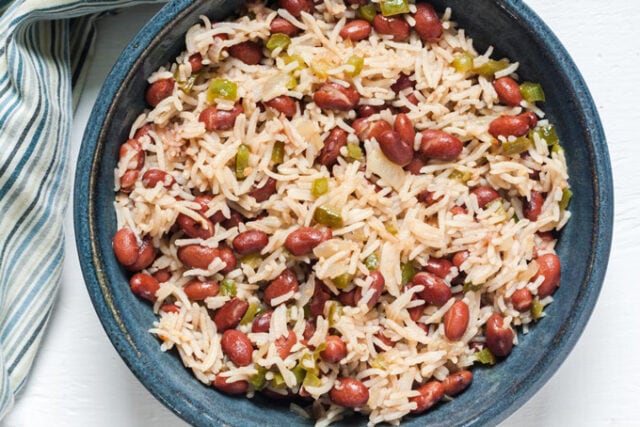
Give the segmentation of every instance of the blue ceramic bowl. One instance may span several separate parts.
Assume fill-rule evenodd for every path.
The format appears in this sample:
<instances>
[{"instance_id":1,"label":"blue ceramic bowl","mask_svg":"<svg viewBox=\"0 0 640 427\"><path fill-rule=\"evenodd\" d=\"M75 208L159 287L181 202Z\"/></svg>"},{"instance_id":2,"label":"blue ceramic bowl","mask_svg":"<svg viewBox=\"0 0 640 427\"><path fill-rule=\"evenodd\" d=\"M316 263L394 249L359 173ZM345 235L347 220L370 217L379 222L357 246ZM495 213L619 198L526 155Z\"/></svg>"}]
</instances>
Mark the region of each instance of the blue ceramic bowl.
<instances>
[{"instance_id":1,"label":"blue ceramic bowl","mask_svg":"<svg viewBox=\"0 0 640 427\"><path fill-rule=\"evenodd\" d=\"M491 369L476 369L473 385L458 398L418 417L406 417L403 426L494 424L505 418L530 398L551 376L567 356L582 332L593 309L604 278L611 243L613 210L613 191L609 159L604 134L594 105L584 81L567 53L548 27L520 0L433 0L434 5L442 11L445 3L453 9L453 16L474 40L480 51L492 43L499 54L520 62L520 73L525 80L542 82L547 98L544 108L552 122L557 124L559 136L566 151L574 197L570 206L573 217L562 233L558 249L562 264L562 283L545 318L536 325L507 359ZM163 403L192 425L275 426L310 425L308 421L289 412L288 408L258 396L252 399L229 397L199 383L174 354L161 353L157 339L147 332L155 318L149 307L130 292L126 274L113 257L111 241L117 227L113 205L114 170L120 143L127 139L128 129L144 106L145 77L159 66L168 62L183 49L183 34L203 14L219 21L236 10L239 3L232 0L176 0L166 5L144 28L122 53L102 88L88 124L80 152L75 183L75 223L77 244L84 276L93 304L112 343L139 380ZM366 425L365 417L355 416L342 421L337 425Z\"/></svg>"}]
</instances>

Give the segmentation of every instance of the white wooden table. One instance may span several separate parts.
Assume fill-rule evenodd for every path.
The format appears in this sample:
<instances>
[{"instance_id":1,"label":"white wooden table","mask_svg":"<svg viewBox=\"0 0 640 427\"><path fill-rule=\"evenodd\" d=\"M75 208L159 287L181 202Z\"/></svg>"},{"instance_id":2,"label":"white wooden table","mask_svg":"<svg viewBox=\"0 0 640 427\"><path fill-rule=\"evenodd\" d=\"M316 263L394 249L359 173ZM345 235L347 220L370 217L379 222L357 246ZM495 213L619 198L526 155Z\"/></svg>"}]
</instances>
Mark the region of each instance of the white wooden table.
<instances>
[{"instance_id":1,"label":"white wooden table","mask_svg":"<svg viewBox=\"0 0 640 427\"><path fill-rule=\"evenodd\" d=\"M604 287L592 318L574 350L550 381L526 404L504 422L502 426L571 426L640 425L640 285L635 269L640 258L640 185L640 109L635 102L640 96L640 2L633 0L604 1L600 0L528 0L528 4L548 23L569 51L586 79L602 118L608 139L613 166L616 205L615 231L611 258ZM53 315L29 381L13 410L1 423L6 426L76 426L80 427L179 426L185 424L162 405L137 381L113 348L101 326L91 304L83 282L75 246L72 213L70 208L66 217L67 239L63 281ZM126 43L155 11L158 6L142 6L102 19L100 26L95 57L73 125L71 157L76 158L87 119L104 77Z\"/></svg>"}]
</instances>

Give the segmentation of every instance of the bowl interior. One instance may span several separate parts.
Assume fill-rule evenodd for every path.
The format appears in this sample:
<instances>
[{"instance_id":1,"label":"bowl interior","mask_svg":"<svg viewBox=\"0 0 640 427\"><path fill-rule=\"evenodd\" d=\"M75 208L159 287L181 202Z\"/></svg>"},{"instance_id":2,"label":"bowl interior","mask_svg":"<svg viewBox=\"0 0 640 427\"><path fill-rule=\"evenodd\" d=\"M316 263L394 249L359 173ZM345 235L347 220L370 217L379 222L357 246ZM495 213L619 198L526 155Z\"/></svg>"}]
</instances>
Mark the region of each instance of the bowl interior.
<instances>
[{"instance_id":1,"label":"bowl interior","mask_svg":"<svg viewBox=\"0 0 640 427\"><path fill-rule=\"evenodd\" d=\"M562 284L554 296L557 301L547 308L547 316L531 329L507 359L491 369L475 368L475 379L470 389L459 397L419 417L406 417L403 425L459 425L495 423L506 417L538 390L563 361L582 331L595 303L603 278L609 253L612 213L612 185L605 140L595 108L582 79L564 49L546 26L520 1L477 0L473 2L433 0L440 13L446 6L453 8L453 17L474 40L477 50L482 51L493 44L498 55L520 62L519 73L523 79L542 83L547 97L544 110L555 125L566 152L574 197L570 206L573 216L561 235L558 250L562 263ZM219 21L238 9L238 2L218 0L177 0L165 6L124 51L105 83L93 112L84 138L76 176L75 199L76 236L83 271L93 303L113 344L131 369L152 393L181 417L195 425L311 425L308 421L291 413L286 404L278 404L258 396L252 400L229 397L199 383L173 353L161 353L157 339L147 332L155 318L149 307L130 292L126 273L118 264L111 249L111 240L117 228L113 204L114 171L120 144L127 139L131 124L144 108L145 78L160 65L170 62L184 47L184 33L202 14ZM336 425L366 425L365 417L349 417Z\"/></svg>"}]
</instances>

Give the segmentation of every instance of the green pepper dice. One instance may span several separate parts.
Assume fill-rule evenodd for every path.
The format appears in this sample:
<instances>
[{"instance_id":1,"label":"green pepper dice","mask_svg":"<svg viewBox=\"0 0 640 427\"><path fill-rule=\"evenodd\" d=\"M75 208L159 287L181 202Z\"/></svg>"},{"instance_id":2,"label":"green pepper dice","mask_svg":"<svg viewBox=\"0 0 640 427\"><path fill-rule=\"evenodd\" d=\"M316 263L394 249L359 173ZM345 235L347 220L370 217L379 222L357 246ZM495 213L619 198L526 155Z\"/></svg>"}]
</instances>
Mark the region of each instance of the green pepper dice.
<instances>
[{"instance_id":1,"label":"green pepper dice","mask_svg":"<svg viewBox=\"0 0 640 427\"><path fill-rule=\"evenodd\" d=\"M276 50L274 49L280 48L285 49L289 45L291 41L289 36L285 34L281 33L275 33L270 36L266 44L267 49L271 51Z\"/></svg>"},{"instance_id":2,"label":"green pepper dice","mask_svg":"<svg viewBox=\"0 0 640 427\"><path fill-rule=\"evenodd\" d=\"M233 101L237 99L237 85L235 82L225 79L220 78L216 78L211 80L208 90L207 97L208 102L213 103L217 98L221 98Z\"/></svg>"},{"instance_id":3,"label":"green pepper dice","mask_svg":"<svg viewBox=\"0 0 640 427\"><path fill-rule=\"evenodd\" d=\"M545 95L541 85L539 83L525 82L520 85L520 92L522 96L527 102L534 103L539 101L544 103L545 99Z\"/></svg>"},{"instance_id":4,"label":"green pepper dice","mask_svg":"<svg viewBox=\"0 0 640 427\"><path fill-rule=\"evenodd\" d=\"M236 285L234 281L230 279L224 279L220 284L220 294L224 296L228 296L235 297L237 293L237 289Z\"/></svg>"},{"instance_id":5,"label":"green pepper dice","mask_svg":"<svg viewBox=\"0 0 640 427\"><path fill-rule=\"evenodd\" d=\"M246 177L245 172L249 165L249 147L243 144L239 146L238 151L236 157L235 167L236 179L243 179Z\"/></svg>"},{"instance_id":6,"label":"green pepper dice","mask_svg":"<svg viewBox=\"0 0 640 427\"><path fill-rule=\"evenodd\" d=\"M458 73L462 73L463 74L473 69L473 64L474 60L472 55L467 52L463 52L463 53L456 55L452 63L452 65Z\"/></svg>"},{"instance_id":7,"label":"green pepper dice","mask_svg":"<svg viewBox=\"0 0 640 427\"><path fill-rule=\"evenodd\" d=\"M502 60L498 61L490 59L485 63L474 69L475 72L487 78L492 78L496 72L503 70L509 66L509 62L506 60Z\"/></svg>"},{"instance_id":8,"label":"green pepper dice","mask_svg":"<svg viewBox=\"0 0 640 427\"><path fill-rule=\"evenodd\" d=\"M272 151L271 159L274 165L276 165L281 164L284 160L284 142L282 141L276 141L274 144Z\"/></svg>"},{"instance_id":9,"label":"green pepper dice","mask_svg":"<svg viewBox=\"0 0 640 427\"><path fill-rule=\"evenodd\" d=\"M368 4L359 7L357 13L359 17L369 22L373 21L377 14L377 10L375 5L373 4Z\"/></svg>"},{"instance_id":10,"label":"green pepper dice","mask_svg":"<svg viewBox=\"0 0 640 427\"><path fill-rule=\"evenodd\" d=\"M333 228L339 228L343 226L343 219L339 211L335 208L327 205L323 205L316 208L313 216L314 220L319 223Z\"/></svg>"},{"instance_id":11,"label":"green pepper dice","mask_svg":"<svg viewBox=\"0 0 640 427\"><path fill-rule=\"evenodd\" d=\"M512 141L506 141L502 143L502 148L503 154L508 155L516 155L528 150L531 145L530 139L525 137L519 137Z\"/></svg>"},{"instance_id":12,"label":"green pepper dice","mask_svg":"<svg viewBox=\"0 0 640 427\"><path fill-rule=\"evenodd\" d=\"M363 158L363 153L361 147L356 143L348 143L347 146L347 154L349 158L356 160L362 160Z\"/></svg>"},{"instance_id":13,"label":"green pepper dice","mask_svg":"<svg viewBox=\"0 0 640 427\"><path fill-rule=\"evenodd\" d=\"M324 177L316 179L312 182L312 187L311 192L314 197L318 197L328 192L328 186L329 182L328 178Z\"/></svg>"},{"instance_id":14,"label":"green pepper dice","mask_svg":"<svg viewBox=\"0 0 640 427\"><path fill-rule=\"evenodd\" d=\"M409 8L409 4L407 0L383 0L380 4L382 15L386 17L400 14L409 13L410 9Z\"/></svg>"},{"instance_id":15,"label":"green pepper dice","mask_svg":"<svg viewBox=\"0 0 640 427\"><path fill-rule=\"evenodd\" d=\"M364 261L365 265L369 271L377 270L379 267L379 262L378 257L374 254L372 254L367 257L366 257Z\"/></svg>"},{"instance_id":16,"label":"green pepper dice","mask_svg":"<svg viewBox=\"0 0 640 427\"><path fill-rule=\"evenodd\" d=\"M347 72L347 74L353 77L354 76L359 75L362 70L364 64L364 60L361 56L357 55L352 55L347 61L347 65L349 65L353 66L354 70L351 72Z\"/></svg>"}]
</instances>

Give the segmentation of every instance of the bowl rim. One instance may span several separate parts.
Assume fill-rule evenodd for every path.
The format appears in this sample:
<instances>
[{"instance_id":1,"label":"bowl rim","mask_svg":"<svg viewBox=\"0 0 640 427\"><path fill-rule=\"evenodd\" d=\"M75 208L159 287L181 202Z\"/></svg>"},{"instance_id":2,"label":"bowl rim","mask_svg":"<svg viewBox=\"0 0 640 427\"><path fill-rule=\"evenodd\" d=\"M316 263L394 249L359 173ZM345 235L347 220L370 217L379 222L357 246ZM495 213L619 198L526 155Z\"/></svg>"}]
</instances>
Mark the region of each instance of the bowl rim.
<instances>
[{"instance_id":1,"label":"bowl rim","mask_svg":"<svg viewBox=\"0 0 640 427\"><path fill-rule=\"evenodd\" d=\"M520 0L490 0L501 8L542 43L555 59L562 74L572 76L570 84L583 114L583 129L590 134L589 154L594 168L594 212L598 213L594 221L589 270L584 281L590 285L577 295L584 308L570 315L569 320L573 327L565 329L562 339L555 348L557 355L551 361L543 360L538 364L540 368L529 382L506 399L494 405L493 409L466 419L461 425L490 424L494 425L508 417L540 390L566 359L584 330L593 311L604 280L611 248L614 202L612 173L605 135L596 107L581 73L560 41L539 16ZM86 127L78 157L74 188L74 224L77 248L84 280L93 305L108 337L126 364L144 386L163 404L182 419L194 425L203 424L191 401L184 396L172 394L170 390L159 388L142 365L135 363L142 356L133 341L127 334L110 297L105 297L108 279L104 271L100 270L100 254L93 235L94 208L90 191L94 186L95 176L92 172L99 161L96 149L106 133L101 125L111 113L113 102L96 102ZM109 73L96 99L115 100L124 82L131 78L131 72L143 59L150 46L170 33L172 21L186 17L205 0L173 0L164 6L144 26L124 50ZM217 413L214 420L221 424L230 425Z\"/></svg>"}]
</instances>

